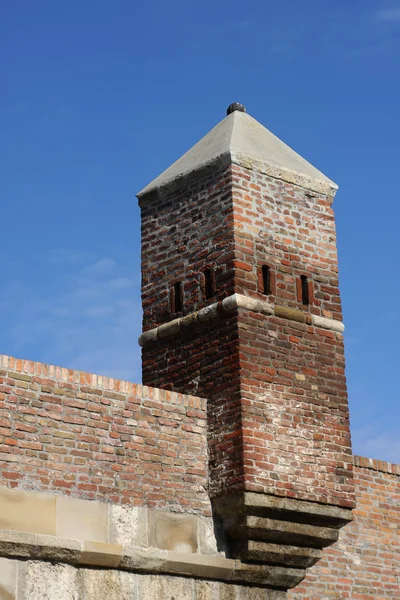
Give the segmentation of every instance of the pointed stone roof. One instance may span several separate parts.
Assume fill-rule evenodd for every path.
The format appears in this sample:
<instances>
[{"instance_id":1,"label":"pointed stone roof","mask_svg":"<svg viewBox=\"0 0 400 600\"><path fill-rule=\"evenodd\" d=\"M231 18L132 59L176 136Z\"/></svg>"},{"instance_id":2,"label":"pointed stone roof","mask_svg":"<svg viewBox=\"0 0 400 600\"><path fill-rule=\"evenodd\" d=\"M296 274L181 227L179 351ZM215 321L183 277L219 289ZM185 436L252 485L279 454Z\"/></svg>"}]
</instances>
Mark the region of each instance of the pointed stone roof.
<instances>
[{"instance_id":1,"label":"pointed stone roof","mask_svg":"<svg viewBox=\"0 0 400 600\"><path fill-rule=\"evenodd\" d=\"M224 157L230 158L230 162L310 189L314 191L334 195L338 186L283 142L251 116L246 113L244 107L235 108L242 105L230 105L234 109L206 135L181 157L144 188L138 195L140 197L155 189L163 186L194 171L198 170Z\"/></svg>"}]
</instances>

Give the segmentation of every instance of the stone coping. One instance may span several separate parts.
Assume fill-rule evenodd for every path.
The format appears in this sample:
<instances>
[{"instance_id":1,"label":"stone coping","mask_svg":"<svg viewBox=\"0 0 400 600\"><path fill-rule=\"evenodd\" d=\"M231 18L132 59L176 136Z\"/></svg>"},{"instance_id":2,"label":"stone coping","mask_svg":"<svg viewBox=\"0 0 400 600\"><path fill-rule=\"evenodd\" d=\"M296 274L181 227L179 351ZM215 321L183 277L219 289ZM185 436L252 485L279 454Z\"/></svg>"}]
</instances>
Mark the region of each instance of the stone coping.
<instances>
[{"instance_id":1,"label":"stone coping","mask_svg":"<svg viewBox=\"0 0 400 600\"><path fill-rule=\"evenodd\" d=\"M300 187L308 189L318 194L326 194L332 203L338 189L338 185L330 180L324 180L315 178L311 176L292 169L274 164L268 161L260 160L245 154L236 152L231 154L233 164L243 167L249 170L255 171Z\"/></svg>"},{"instance_id":2,"label":"stone coping","mask_svg":"<svg viewBox=\"0 0 400 600\"><path fill-rule=\"evenodd\" d=\"M146 187L136 194L140 205L148 198L172 193L185 186L191 184L195 181L229 166L236 165L246 169L264 174L274 179L281 180L293 185L307 189L316 194L321 194L326 195L331 203L332 203L339 187L334 182L321 180L315 178L297 171L280 166L267 161L259 160L244 153L227 151L221 154L188 171L169 178L157 185L148 184Z\"/></svg>"},{"instance_id":3,"label":"stone coping","mask_svg":"<svg viewBox=\"0 0 400 600\"><path fill-rule=\"evenodd\" d=\"M17 358L0 353L0 370L12 371L21 375L15 379L35 378L50 379L58 382L89 386L97 389L115 393L132 395L137 397L150 398L164 402L174 404L197 408L204 410L206 409L206 400L202 398L143 385L100 375L24 359Z\"/></svg>"},{"instance_id":4,"label":"stone coping","mask_svg":"<svg viewBox=\"0 0 400 600\"><path fill-rule=\"evenodd\" d=\"M395 475L400 475L400 464L397 464L370 458L362 457L354 454L353 458L353 462L355 467L371 469L377 471L384 473Z\"/></svg>"},{"instance_id":5,"label":"stone coping","mask_svg":"<svg viewBox=\"0 0 400 600\"><path fill-rule=\"evenodd\" d=\"M239 583L249 583L280 588L295 587L305 576L304 569L283 568L276 566L266 566L251 564L245 564L240 561L219 556L211 556L176 552L151 548L145 549L139 547L90 541L85 542L73 539L60 538L48 535L2 530L0 534L0 556L6 557L67 563L76 565L116 569L123 569L136 572L168 574Z\"/></svg>"},{"instance_id":6,"label":"stone coping","mask_svg":"<svg viewBox=\"0 0 400 600\"><path fill-rule=\"evenodd\" d=\"M264 301L235 293L219 302L214 303L199 310L154 328L141 334L139 338L139 345L143 347L149 343L169 338L177 335L186 328L197 322L202 322L210 320L214 318L221 313L232 313L239 308L243 308L248 310L266 315L272 315L283 318L334 331L341 334L344 330L344 324L340 321L333 319L307 313L300 310L286 307Z\"/></svg>"}]
</instances>

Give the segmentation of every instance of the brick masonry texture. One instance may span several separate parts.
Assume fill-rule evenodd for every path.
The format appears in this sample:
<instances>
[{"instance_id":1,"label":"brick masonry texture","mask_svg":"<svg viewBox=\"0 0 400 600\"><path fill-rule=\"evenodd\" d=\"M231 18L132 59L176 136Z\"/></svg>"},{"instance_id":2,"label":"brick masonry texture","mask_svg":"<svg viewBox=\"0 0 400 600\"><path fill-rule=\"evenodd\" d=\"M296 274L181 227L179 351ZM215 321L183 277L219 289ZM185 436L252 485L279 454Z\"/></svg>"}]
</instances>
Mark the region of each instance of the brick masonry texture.
<instances>
[{"instance_id":1,"label":"brick masonry texture","mask_svg":"<svg viewBox=\"0 0 400 600\"><path fill-rule=\"evenodd\" d=\"M162 190L140 199L143 218L142 242L144 331L176 317L168 303L169 290L177 279L183 283L184 314L189 314L207 304L201 293L201 271L207 267L215 272L216 295L207 303L217 302L234 292L269 301L281 307L281 316L264 315L241 308L227 319L222 314L212 322L189 325L176 339L160 340L143 348L143 381L149 385L197 394L209 399L209 438L211 465L211 494L218 495L224 490L236 491L243 489L350 507L354 507L354 493L343 341L342 334L285 318L285 309L292 309L341 321L342 315L339 292L335 229L331 198L235 165L185 181L179 189ZM271 295L262 294L260 273L264 264L270 268ZM300 276L307 276L310 305L303 305L299 292Z\"/></svg>"},{"instance_id":2,"label":"brick masonry texture","mask_svg":"<svg viewBox=\"0 0 400 600\"><path fill-rule=\"evenodd\" d=\"M381 600L389 598L396 600L400 597L400 572L399 568L400 546L400 465L393 465L380 461L354 456L355 467L354 478L356 487L357 507L353 513L354 521L341 529L339 541L324 551L322 560L308 570L305 580L299 585L288 593L288 600Z\"/></svg>"},{"instance_id":3,"label":"brick masonry texture","mask_svg":"<svg viewBox=\"0 0 400 600\"><path fill-rule=\"evenodd\" d=\"M231 169L224 167L211 172L173 191L166 191L161 200L157 193L149 194L141 204L142 254L142 282L143 326L144 331L171 320L183 313L175 314L171 305L171 293L175 283L181 281L183 285L184 314L188 314L209 304L204 295L203 273L209 266L213 269L218 287L216 298L219 300L233 293L234 249L233 229L226 226L232 221Z\"/></svg>"},{"instance_id":4,"label":"brick masonry texture","mask_svg":"<svg viewBox=\"0 0 400 600\"><path fill-rule=\"evenodd\" d=\"M211 515L207 490L208 453L207 449L205 399L147 387L113 379L4 356L0 357L0 485L28 490L50 491L87 499Z\"/></svg>"},{"instance_id":5,"label":"brick masonry texture","mask_svg":"<svg viewBox=\"0 0 400 600\"><path fill-rule=\"evenodd\" d=\"M211 398L208 409L208 430L210 461L210 496L220 495L226 489L233 491L244 487L244 479L242 455L240 375L240 371L237 367L239 360L237 321L235 316L224 317L202 323L200 336L197 328L188 327L179 338L155 344L151 344L142 350L143 362L143 381L151 385L156 385L167 389L186 390L191 393Z\"/></svg>"}]
</instances>

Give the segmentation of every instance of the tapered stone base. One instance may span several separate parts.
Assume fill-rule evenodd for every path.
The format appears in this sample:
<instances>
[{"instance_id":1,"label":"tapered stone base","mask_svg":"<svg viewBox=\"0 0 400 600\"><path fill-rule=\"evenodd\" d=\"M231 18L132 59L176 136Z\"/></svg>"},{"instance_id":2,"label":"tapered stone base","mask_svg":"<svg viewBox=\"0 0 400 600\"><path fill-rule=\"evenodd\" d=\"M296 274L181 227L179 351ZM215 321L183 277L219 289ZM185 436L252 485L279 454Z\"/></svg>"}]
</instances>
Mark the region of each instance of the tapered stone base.
<instances>
[{"instance_id":1,"label":"tapered stone base","mask_svg":"<svg viewBox=\"0 0 400 600\"><path fill-rule=\"evenodd\" d=\"M352 520L352 513L350 509L287 498L249 492L217 498L213 502L214 511L222 520L223 528L228 539L233 557L241 560L241 562L269 566L279 566L282 570L282 578L275 582L276 587L287 590L298 584L305 575L305 569L316 563L322 556L322 549L337 541L340 528Z\"/></svg>"}]
</instances>

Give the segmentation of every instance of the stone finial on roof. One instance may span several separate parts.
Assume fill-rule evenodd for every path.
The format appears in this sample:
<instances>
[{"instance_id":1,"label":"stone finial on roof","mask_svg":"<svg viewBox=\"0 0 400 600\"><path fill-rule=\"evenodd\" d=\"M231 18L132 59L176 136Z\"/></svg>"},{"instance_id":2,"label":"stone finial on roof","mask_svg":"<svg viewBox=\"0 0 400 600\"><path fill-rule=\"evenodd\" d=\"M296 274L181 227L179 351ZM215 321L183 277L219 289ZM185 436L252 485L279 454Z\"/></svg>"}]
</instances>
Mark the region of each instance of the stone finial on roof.
<instances>
[{"instance_id":1,"label":"stone finial on roof","mask_svg":"<svg viewBox=\"0 0 400 600\"><path fill-rule=\"evenodd\" d=\"M227 109L227 115L231 114L232 112L237 111L246 113L247 111L244 105L237 102L233 102L235 103L230 104L228 108Z\"/></svg>"}]
</instances>

